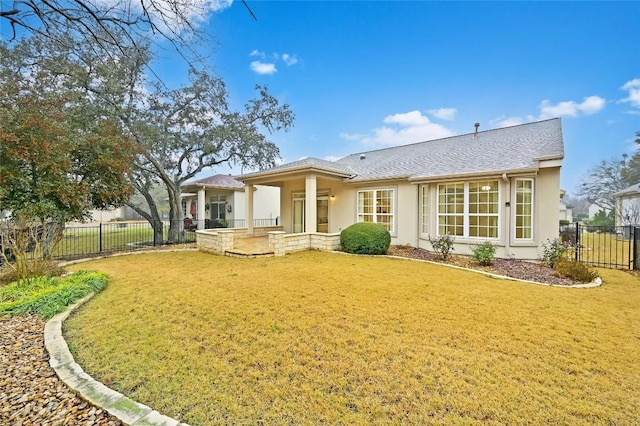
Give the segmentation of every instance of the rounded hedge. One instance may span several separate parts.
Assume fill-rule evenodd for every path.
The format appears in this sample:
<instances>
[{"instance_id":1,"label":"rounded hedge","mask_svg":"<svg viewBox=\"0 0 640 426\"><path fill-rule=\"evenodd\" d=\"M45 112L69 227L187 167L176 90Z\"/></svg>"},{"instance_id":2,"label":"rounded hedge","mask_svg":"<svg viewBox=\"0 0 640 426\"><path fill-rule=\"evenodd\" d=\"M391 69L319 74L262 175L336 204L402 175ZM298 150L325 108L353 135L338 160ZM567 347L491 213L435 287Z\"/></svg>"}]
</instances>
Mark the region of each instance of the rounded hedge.
<instances>
[{"instance_id":1,"label":"rounded hedge","mask_svg":"<svg viewBox=\"0 0 640 426\"><path fill-rule=\"evenodd\" d=\"M382 226L374 223L366 222L361 222L352 225L341 231L340 238L340 243L343 251L356 254L375 254L373 255L385 254L389 248L391 240L389 232Z\"/></svg>"}]
</instances>

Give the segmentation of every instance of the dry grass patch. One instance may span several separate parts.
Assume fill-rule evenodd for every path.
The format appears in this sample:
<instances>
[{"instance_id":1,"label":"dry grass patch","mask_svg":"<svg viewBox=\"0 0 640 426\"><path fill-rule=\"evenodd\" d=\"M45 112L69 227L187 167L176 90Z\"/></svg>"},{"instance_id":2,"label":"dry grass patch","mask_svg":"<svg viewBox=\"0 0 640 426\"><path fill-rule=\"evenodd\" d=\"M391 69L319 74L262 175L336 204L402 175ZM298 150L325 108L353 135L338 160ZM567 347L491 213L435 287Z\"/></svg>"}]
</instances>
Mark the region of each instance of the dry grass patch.
<instances>
[{"instance_id":1,"label":"dry grass patch","mask_svg":"<svg viewBox=\"0 0 640 426\"><path fill-rule=\"evenodd\" d=\"M599 270L606 283L602 288L587 290L545 287L492 279L474 273L407 260L349 256L312 252L265 259L236 259L191 252L127 256L94 261L80 267L106 271L111 278L109 286L66 323L65 334L79 363L94 377L165 414L196 425L233 423L248 424L383 424L472 423L633 424L640 415L640 373L637 362L640 349L640 287L636 279L620 271Z\"/></svg>"}]
</instances>

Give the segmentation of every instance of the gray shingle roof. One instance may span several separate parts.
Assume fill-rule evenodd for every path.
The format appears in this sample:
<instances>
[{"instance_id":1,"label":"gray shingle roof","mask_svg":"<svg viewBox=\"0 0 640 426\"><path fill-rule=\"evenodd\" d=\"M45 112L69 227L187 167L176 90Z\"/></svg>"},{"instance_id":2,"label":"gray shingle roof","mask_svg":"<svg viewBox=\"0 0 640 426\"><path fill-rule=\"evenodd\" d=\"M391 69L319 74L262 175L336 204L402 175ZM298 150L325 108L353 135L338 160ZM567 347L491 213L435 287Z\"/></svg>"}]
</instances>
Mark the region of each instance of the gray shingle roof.
<instances>
[{"instance_id":1,"label":"gray shingle roof","mask_svg":"<svg viewBox=\"0 0 640 426\"><path fill-rule=\"evenodd\" d=\"M479 132L476 139L473 133L351 155L336 161L337 163L349 166L358 173L354 180L364 180L398 178L423 179L460 175L489 173L537 168L539 159L563 159L564 151L560 118Z\"/></svg>"},{"instance_id":2,"label":"gray shingle roof","mask_svg":"<svg viewBox=\"0 0 640 426\"><path fill-rule=\"evenodd\" d=\"M327 172L358 181L405 178L415 180L480 174L501 173L506 171L529 170L538 168L540 160L561 159L565 156L560 118L556 118L525 124L478 132L475 138L473 133L411 144L353 154L333 162L312 158L307 158L258 172L239 176L240 180L292 171L314 169Z\"/></svg>"},{"instance_id":3,"label":"gray shingle roof","mask_svg":"<svg viewBox=\"0 0 640 426\"><path fill-rule=\"evenodd\" d=\"M311 157L309 157L289 163L284 164L258 172L245 174L238 177L241 179L256 177L263 175L267 175L280 172L293 172L299 170L304 170L313 169L339 175L345 177L349 177L355 174L351 167L347 165Z\"/></svg>"}]
</instances>

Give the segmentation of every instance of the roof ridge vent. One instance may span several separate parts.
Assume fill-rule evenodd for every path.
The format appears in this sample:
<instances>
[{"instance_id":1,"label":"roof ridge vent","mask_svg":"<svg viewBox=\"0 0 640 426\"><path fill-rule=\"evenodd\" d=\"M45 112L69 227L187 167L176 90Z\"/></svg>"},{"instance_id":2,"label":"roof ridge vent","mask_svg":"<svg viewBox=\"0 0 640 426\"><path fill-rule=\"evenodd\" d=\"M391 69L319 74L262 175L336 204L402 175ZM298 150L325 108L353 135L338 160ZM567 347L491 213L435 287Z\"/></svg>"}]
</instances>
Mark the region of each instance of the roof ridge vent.
<instances>
[{"instance_id":1,"label":"roof ridge vent","mask_svg":"<svg viewBox=\"0 0 640 426\"><path fill-rule=\"evenodd\" d=\"M359 160L363 160L366 159L366 154L362 153L364 154L360 154L359 158L361 159Z\"/></svg>"}]
</instances>

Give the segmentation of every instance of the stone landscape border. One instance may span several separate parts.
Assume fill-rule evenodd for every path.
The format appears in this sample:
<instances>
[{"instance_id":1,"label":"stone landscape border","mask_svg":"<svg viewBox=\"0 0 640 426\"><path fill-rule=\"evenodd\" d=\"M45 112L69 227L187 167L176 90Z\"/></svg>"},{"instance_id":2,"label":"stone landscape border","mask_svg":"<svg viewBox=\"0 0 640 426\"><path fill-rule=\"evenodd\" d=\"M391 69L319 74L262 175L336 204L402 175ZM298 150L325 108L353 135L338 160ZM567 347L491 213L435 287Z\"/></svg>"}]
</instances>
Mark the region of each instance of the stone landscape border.
<instances>
[{"instance_id":1,"label":"stone landscape border","mask_svg":"<svg viewBox=\"0 0 640 426\"><path fill-rule=\"evenodd\" d=\"M161 414L149 407L133 400L97 381L83 371L75 361L62 334L62 324L68 318L70 314L93 297L96 293L91 293L70 307L66 311L55 316L46 322L44 330L44 343L50 357L49 363L61 381L84 399L107 412L127 425L134 426L189 426L186 424Z\"/></svg>"}]
</instances>

